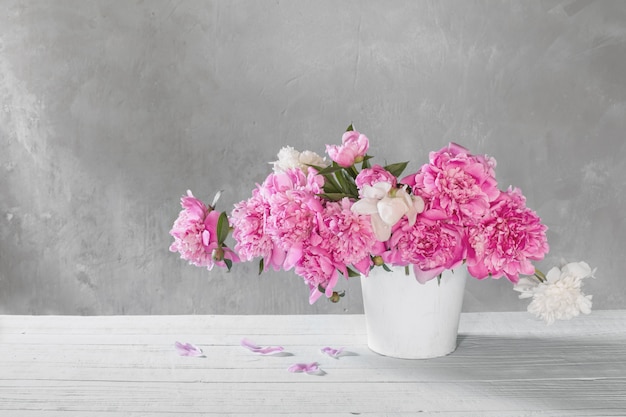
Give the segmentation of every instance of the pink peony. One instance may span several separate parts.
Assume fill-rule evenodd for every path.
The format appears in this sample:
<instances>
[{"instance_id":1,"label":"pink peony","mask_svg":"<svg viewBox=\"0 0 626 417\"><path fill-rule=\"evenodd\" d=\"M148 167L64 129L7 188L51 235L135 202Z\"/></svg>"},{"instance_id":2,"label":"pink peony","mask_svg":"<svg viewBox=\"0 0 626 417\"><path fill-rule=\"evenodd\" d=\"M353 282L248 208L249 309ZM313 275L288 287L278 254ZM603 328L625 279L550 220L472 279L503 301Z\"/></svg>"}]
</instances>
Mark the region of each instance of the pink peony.
<instances>
[{"instance_id":1,"label":"pink peony","mask_svg":"<svg viewBox=\"0 0 626 417\"><path fill-rule=\"evenodd\" d=\"M338 202L329 202L322 213L318 213L317 221L319 234L323 239L321 244L332 256L335 264L344 266L352 265L360 272L367 275L371 265L371 254L382 251L384 247L376 238L369 217L357 214L351 211L352 201L346 198ZM346 267L339 267L343 274L347 275Z\"/></svg>"},{"instance_id":2,"label":"pink peony","mask_svg":"<svg viewBox=\"0 0 626 417\"><path fill-rule=\"evenodd\" d=\"M369 141L366 136L356 131L346 131L342 137L342 145L326 145L326 151L331 159L332 160L342 167L346 168L352 166L354 163L362 161L369 148Z\"/></svg>"},{"instance_id":3,"label":"pink peony","mask_svg":"<svg viewBox=\"0 0 626 417\"><path fill-rule=\"evenodd\" d=\"M397 180L396 177L379 165L375 165L370 168L363 169L357 176L355 180L357 186L359 190L359 196L362 197L361 192L364 185L372 186L379 182L390 183L392 188L395 188L397 184Z\"/></svg>"},{"instance_id":4,"label":"pink peony","mask_svg":"<svg viewBox=\"0 0 626 417\"><path fill-rule=\"evenodd\" d=\"M265 198L276 193L281 193L296 190L305 191L314 194L320 193L324 184L324 180L322 176L317 175L317 171L313 168L308 168L308 173L306 174L301 170L297 168L290 168L285 171L269 174L260 189Z\"/></svg>"},{"instance_id":5,"label":"pink peony","mask_svg":"<svg viewBox=\"0 0 626 417\"><path fill-rule=\"evenodd\" d=\"M265 220L265 233L271 238L276 247L287 253L287 270L297 262L293 255L300 253L302 242L308 238L315 225L316 214L323 210L322 200L317 194L321 192L324 180L317 173L314 169L310 168L306 176L300 169L294 168L281 173L270 174L259 191L267 202L268 210Z\"/></svg>"},{"instance_id":6,"label":"pink peony","mask_svg":"<svg viewBox=\"0 0 626 417\"><path fill-rule=\"evenodd\" d=\"M183 208L169 233L175 238L169 249L173 252L178 252L181 258L187 260L190 264L201 267L207 267L210 271L215 265L226 267L223 259L228 259L234 262L239 262L238 256L227 247L220 247L217 240L217 223L221 213L207 206L189 191L186 196L181 197L181 204ZM223 254L217 254L223 250Z\"/></svg>"},{"instance_id":7,"label":"pink peony","mask_svg":"<svg viewBox=\"0 0 626 417\"><path fill-rule=\"evenodd\" d=\"M323 238L314 232L307 241L303 242L299 258L295 266L295 273L303 278L305 282L309 286L310 292L309 302L312 304L322 295L319 288L323 289L326 296L330 297L338 280L339 273L337 268L341 266L334 262L332 253L323 247Z\"/></svg>"},{"instance_id":8,"label":"pink peony","mask_svg":"<svg viewBox=\"0 0 626 417\"><path fill-rule=\"evenodd\" d=\"M266 232L266 219L269 212L269 204L263 197L259 189L255 189L251 198L236 204L231 216L231 221L233 228L233 237L237 242L235 249L243 260L249 261L256 257L260 257L264 258L265 270L271 266L274 270L279 270L285 258L285 251L280 249Z\"/></svg>"},{"instance_id":9,"label":"pink peony","mask_svg":"<svg viewBox=\"0 0 626 417\"><path fill-rule=\"evenodd\" d=\"M497 200L493 202L488 215L478 224L469 229L469 243L467 263L469 273L480 280L487 277L498 278L504 275L513 283L517 283L520 274L533 275L535 270L531 260L541 260L549 249L546 236L547 227L541 223L541 219L530 209L525 206L525 198L518 188L509 188L506 192L502 192Z\"/></svg>"},{"instance_id":10,"label":"pink peony","mask_svg":"<svg viewBox=\"0 0 626 417\"><path fill-rule=\"evenodd\" d=\"M429 219L429 213L425 212L417 218L416 222L412 226L404 217L395 227L389 242L389 251L383 255L384 262L396 265L414 265L415 276L419 282L424 283L438 275L446 269L453 269L462 263L465 253L463 237L458 227L446 223L434 217Z\"/></svg>"},{"instance_id":11,"label":"pink peony","mask_svg":"<svg viewBox=\"0 0 626 417\"><path fill-rule=\"evenodd\" d=\"M495 162L492 158L473 156L465 148L453 143L437 152L430 152L430 163L424 165L413 178L406 178L406 183L413 185L414 193L423 197L429 204L428 208L441 210L454 222L460 225L469 225L475 223L488 212L491 202L497 198L500 192L497 187L494 170Z\"/></svg>"},{"instance_id":12,"label":"pink peony","mask_svg":"<svg viewBox=\"0 0 626 417\"><path fill-rule=\"evenodd\" d=\"M305 192L293 190L290 190L283 193L275 193L269 199L270 210L266 223L266 231L277 244L282 249L286 251L299 244L304 240L308 238L315 224L316 216L323 208L318 198L314 195Z\"/></svg>"}]
</instances>

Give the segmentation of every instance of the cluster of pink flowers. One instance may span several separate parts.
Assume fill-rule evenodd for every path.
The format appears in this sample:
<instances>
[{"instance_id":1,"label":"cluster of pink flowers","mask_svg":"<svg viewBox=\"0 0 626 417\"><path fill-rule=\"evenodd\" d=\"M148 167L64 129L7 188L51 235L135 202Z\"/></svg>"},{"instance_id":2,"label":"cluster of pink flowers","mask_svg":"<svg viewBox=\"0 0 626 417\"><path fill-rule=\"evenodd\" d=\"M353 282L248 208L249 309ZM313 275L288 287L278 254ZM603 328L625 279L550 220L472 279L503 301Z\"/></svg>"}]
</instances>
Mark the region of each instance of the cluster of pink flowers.
<instances>
[{"instance_id":1,"label":"cluster of pink flowers","mask_svg":"<svg viewBox=\"0 0 626 417\"><path fill-rule=\"evenodd\" d=\"M495 175L496 160L485 155L474 155L461 146L452 143L436 152L431 152L428 161L416 172L400 177L407 164L370 165L368 137L349 128L343 136L341 145L327 145L326 150L330 163L309 150L301 153L291 148L283 148L271 174L252 191L251 197L236 204L229 216L203 204L189 193L182 201L182 210L171 231L174 241L170 249L194 265L211 268L216 265L230 268L233 262L260 260L262 270L294 270L309 287L309 299L312 304L323 294L334 300L339 296L335 289L340 277L367 275L373 267L412 266L416 279L423 283L438 276L444 271L466 263L469 273L477 279L505 277L515 284L521 275L534 275L533 261L541 260L548 251L545 226L535 212L528 208L520 189L499 190ZM226 245L225 238L231 230L235 241L234 250Z\"/></svg>"}]
</instances>

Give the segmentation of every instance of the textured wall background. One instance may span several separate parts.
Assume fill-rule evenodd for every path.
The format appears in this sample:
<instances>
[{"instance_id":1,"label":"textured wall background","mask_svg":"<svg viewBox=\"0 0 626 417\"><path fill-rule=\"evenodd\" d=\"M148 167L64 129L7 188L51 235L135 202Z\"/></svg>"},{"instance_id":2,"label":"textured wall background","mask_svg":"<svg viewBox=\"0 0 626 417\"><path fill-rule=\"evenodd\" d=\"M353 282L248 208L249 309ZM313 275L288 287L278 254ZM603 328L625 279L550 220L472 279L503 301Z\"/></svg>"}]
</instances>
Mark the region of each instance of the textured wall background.
<instances>
[{"instance_id":1,"label":"textured wall background","mask_svg":"<svg viewBox=\"0 0 626 417\"><path fill-rule=\"evenodd\" d=\"M624 210L626 167L626 1L289 1L64 1L0 0L0 313L79 314L264 313L362 312L359 280L350 280L346 298L336 306L323 300L309 307L307 287L293 273L269 273L257 277L255 264L238 265L232 274L193 268L168 251L168 231L179 210L179 197L189 189L209 202L218 188L225 191L218 208L229 211L234 203L248 197L254 183L263 180L282 145L323 153L325 143L337 143L350 121L372 140L371 154L380 162L410 160L414 170L427 160L427 153L453 140L478 153L488 153L498 159L498 181L519 186L549 228L550 256L539 265L546 270L561 259L585 260L598 268L599 279L587 282L586 292L594 294L595 308L625 308L626 283L621 274L626 235ZM526 308L505 280L468 283L464 310L520 310Z\"/></svg>"}]
</instances>

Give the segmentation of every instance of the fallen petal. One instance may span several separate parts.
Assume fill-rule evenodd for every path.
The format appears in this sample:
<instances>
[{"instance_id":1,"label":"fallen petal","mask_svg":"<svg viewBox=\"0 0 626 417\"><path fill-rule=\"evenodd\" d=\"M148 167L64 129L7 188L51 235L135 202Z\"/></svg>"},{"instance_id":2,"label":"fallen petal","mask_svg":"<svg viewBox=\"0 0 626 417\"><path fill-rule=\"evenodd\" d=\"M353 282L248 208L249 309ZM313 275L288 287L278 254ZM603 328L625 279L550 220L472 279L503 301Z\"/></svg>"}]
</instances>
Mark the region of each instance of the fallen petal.
<instances>
[{"instance_id":1,"label":"fallen petal","mask_svg":"<svg viewBox=\"0 0 626 417\"><path fill-rule=\"evenodd\" d=\"M285 349L281 346L265 346L265 347L257 345L248 339L245 338L241 340L241 346L246 348L253 352L258 354L265 355L282 352Z\"/></svg>"},{"instance_id":2,"label":"fallen petal","mask_svg":"<svg viewBox=\"0 0 626 417\"><path fill-rule=\"evenodd\" d=\"M183 343L176 341L175 343L175 347L179 355L183 356L200 357L204 356L202 350L198 347L190 343Z\"/></svg>"},{"instance_id":3,"label":"fallen petal","mask_svg":"<svg viewBox=\"0 0 626 417\"><path fill-rule=\"evenodd\" d=\"M306 364L308 363L298 363L291 365L288 369L289 372L296 373L301 373L303 372L309 374L319 373L321 371L317 362Z\"/></svg>"},{"instance_id":4,"label":"fallen petal","mask_svg":"<svg viewBox=\"0 0 626 417\"><path fill-rule=\"evenodd\" d=\"M326 354L331 357L336 358L340 357L344 349L343 347L337 349L329 347L325 347L321 349L321 352Z\"/></svg>"}]
</instances>

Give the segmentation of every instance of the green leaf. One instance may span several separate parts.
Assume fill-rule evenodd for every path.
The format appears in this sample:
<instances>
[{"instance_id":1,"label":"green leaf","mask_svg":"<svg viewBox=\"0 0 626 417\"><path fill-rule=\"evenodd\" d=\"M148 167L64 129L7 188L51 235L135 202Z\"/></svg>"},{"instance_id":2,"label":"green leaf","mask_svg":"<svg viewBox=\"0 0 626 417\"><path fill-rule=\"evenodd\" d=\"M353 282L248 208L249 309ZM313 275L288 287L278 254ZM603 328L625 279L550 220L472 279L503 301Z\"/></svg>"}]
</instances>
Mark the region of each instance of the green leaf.
<instances>
[{"instance_id":1,"label":"green leaf","mask_svg":"<svg viewBox=\"0 0 626 417\"><path fill-rule=\"evenodd\" d=\"M358 198L358 189L356 185L355 180L351 175L349 172L343 171L342 174L345 180L345 191L349 194L354 198Z\"/></svg>"},{"instance_id":2,"label":"green leaf","mask_svg":"<svg viewBox=\"0 0 626 417\"><path fill-rule=\"evenodd\" d=\"M355 180L358 175L358 171L354 165L345 170L346 173L349 174L352 179Z\"/></svg>"},{"instance_id":3,"label":"green leaf","mask_svg":"<svg viewBox=\"0 0 626 417\"><path fill-rule=\"evenodd\" d=\"M326 175L335 173L335 172L343 170L344 168L334 163L334 164L328 167L322 169L317 173L320 175L326 176Z\"/></svg>"},{"instance_id":4,"label":"green leaf","mask_svg":"<svg viewBox=\"0 0 626 417\"><path fill-rule=\"evenodd\" d=\"M399 163L396 163L385 166L384 168L393 175L397 177L399 177L402 173L408 164L408 162L403 162Z\"/></svg>"},{"instance_id":5,"label":"green leaf","mask_svg":"<svg viewBox=\"0 0 626 417\"><path fill-rule=\"evenodd\" d=\"M228 272L230 272L233 264L232 265L232 261L229 259L224 259L224 263L226 264Z\"/></svg>"},{"instance_id":6,"label":"green leaf","mask_svg":"<svg viewBox=\"0 0 626 417\"><path fill-rule=\"evenodd\" d=\"M217 235L218 245L222 245L226 239L229 233L229 223L228 218L225 212L222 212L218 218L217 227Z\"/></svg>"},{"instance_id":7,"label":"green leaf","mask_svg":"<svg viewBox=\"0 0 626 417\"><path fill-rule=\"evenodd\" d=\"M365 155L361 166L362 169L366 169L371 168L369 161L372 157L367 155Z\"/></svg>"},{"instance_id":8,"label":"green leaf","mask_svg":"<svg viewBox=\"0 0 626 417\"><path fill-rule=\"evenodd\" d=\"M348 192L349 188L345 175L343 172L344 171L340 171L335 173L335 177L340 187L340 189L346 193Z\"/></svg>"},{"instance_id":9,"label":"green leaf","mask_svg":"<svg viewBox=\"0 0 626 417\"><path fill-rule=\"evenodd\" d=\"M261 275L264 270L264 260L262 257L259 262L259 267L258 274Z\"/></svg>"},{"instance_id":10,"label":"green leaf","mask_svg":"<svg viewBox=\"0 0 626 417\"><path fill-rule=\"evenodd\" d=\"M348 277L359 277L362 275L358 272L357 272L350 268L348 268L347 267Z\"/></svg>"},{"instance_id":11,"label":"green leaf","mask_svg":"<svg viewBox=\"0 0 626 417\"><path fill-rule=\"evenodd\" d=\"M382 265L382 266L384 270L388 272L392 272L392 270L385 264Z\"/></svg>"},{"instance_id":12,"label":"green leaf","mask_svg":"<svg viewBox=\"0 0 626 417\"><path fill-rule=\"evenodd\" d=\"M346 171L342 171L335 174L335 176L343 193L347 196L353 198L358 198L358 190L354 181L350 175Z\"/></svg>"},{"instance_id":13,"label":"green leaf","mask_svg":"<svg viewBox=\"0 0 626 417\"><path fill-rule=\"evenodd\" d=\"M324 169L327 167L324 167L311 164L305 164L306 166L311 167L312 167L318 171L318 173Z\"/></svg>"},{"instance_id":14,"label":"green leaf","mask_svg":"<svg viewBox=\"0 0 626 417\"><path fill-rule=\"evenodd\" d=\"M347 127L346 132L350 131L354 131L354 129L353 124L351 124Z\"/></svg>"},{"instance_id":15,"label":"green leaf","mask_svg":"<svg viewBox=\"0 0 626 417\"><path fill-rule=\"evenodd\" d=\"M324 192L327 193L341 193L341 191L338 184L337 185L333 178L333 180L331 181L325 181L323 188Z\"/></svg>"},{"instance_id":16,"label":"green leaf","mask_svg":"<svg viewBox=\"0 0 626 417\"><path fill-rule=\"evenodd\" d=\"M350 197L352 196L344 193L324 193L322 194L318 194L319 196L328 200L334 201L338 201L344 198L345 197Z\"/></svg>"}]
</instances>

